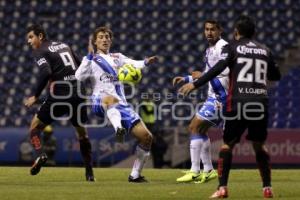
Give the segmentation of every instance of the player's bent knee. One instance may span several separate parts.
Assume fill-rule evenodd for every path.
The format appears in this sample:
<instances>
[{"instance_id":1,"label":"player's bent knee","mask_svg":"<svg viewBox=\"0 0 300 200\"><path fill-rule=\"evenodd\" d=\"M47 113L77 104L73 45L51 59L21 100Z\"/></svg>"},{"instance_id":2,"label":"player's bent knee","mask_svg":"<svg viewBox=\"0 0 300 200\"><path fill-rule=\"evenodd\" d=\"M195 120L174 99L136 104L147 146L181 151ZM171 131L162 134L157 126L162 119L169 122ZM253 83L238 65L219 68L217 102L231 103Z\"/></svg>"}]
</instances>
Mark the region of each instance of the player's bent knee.
<instances>
[{"instance_id":1,"label":"player's bent knee","mask_svg":"<svg viewBox=\"0 0 300 200\"><path fill-rule=\"evenodd\" d=\"M116 98L112 96L107 96L103 98L103 102L104 106L110 106L119 102L120 101Z\"/></svg>"},{"instance_id":2,"label":"player's bent knee","mask_svg":"<svg viewBox=\"0 0 300 200\"><path fill-rule=\"evenodd\" d=\"M227 144L223 144L221 147L222 150L230 150L232 148Z\"/></svg>"},{"instance_id":3,"label":"player's bent knee","mask_svg":"<svg viewBox=\"0 0 300 200\"><path fill-rule=\"evenodd\" d=\"M141 137L140 143L146 146L150 147L152 143L153 139L153 136L151 134L147 133L148 134L143 135L142 139Z\"/></svg>"},{"instance_id":4,"label":"player's bent knee","mask_svg":"<svg viewBox=\"0 0 300 200\"><path fill-rule=\"evenodd\" d=\"M29 133L31 134L33 132L42 131L47 125L43 123L36 117L34 117L32 121L29 129Z\"/></svg>"}]
</instances>

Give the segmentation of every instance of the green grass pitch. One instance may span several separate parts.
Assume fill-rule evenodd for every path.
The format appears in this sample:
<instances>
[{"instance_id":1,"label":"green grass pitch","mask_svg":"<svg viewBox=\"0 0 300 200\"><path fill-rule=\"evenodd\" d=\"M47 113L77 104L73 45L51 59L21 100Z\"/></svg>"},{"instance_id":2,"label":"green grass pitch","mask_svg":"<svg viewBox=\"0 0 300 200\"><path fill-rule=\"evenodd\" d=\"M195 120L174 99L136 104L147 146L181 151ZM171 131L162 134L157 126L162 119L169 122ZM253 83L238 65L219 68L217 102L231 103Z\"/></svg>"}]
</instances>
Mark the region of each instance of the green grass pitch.
<instances>
[{"instance_id":1,"label":"green grass pitch","mask_svg":"<svg viewBox=\"0 0 300 200\"><path fill-rule=\"evenodd\" d=\"M176 184L175 179L183 174L180 169L145 169L143 173L149 181L149 183L140 184L128 183L127 179L130 169L102 168L95 168L95 175L98 180L94 183L89 183L84 180L84 168L66 168L46 167L36 176L29 176L29 167L0 167L0 200L86 200L154 200L152 199L162 200L166 199L175 200L207 199L215 191L217 184L216 179L204 184L195 184L191 183L185 184ZM230 175L229 190L230 199L263 199L260 178L257 170L232 170ZM275 199L290 200L300 199L300 170L272 170L273 187Z\"/></svg>"}]
</instances>

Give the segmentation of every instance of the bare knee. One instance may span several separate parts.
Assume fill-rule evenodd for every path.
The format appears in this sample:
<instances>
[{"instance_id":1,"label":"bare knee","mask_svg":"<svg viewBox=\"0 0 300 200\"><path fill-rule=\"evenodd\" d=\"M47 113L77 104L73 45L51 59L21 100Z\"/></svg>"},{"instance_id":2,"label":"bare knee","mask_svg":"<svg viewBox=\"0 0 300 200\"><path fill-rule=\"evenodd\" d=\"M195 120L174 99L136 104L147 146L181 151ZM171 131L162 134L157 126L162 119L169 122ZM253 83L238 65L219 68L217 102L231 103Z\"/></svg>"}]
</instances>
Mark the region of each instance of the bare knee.
<instances>
[{"instance_id":1,"label":"bare knee","mask_svg":"<svg viewBox=\"0 0 300 200\"><path fill-rule=\"evenodd\" d=\"M103 106L107 107L117 103L120 101L118 99L112 96L107 96L105 97L104 97L102 101L103 101Z\"/></svg>"},{"instance_id":2,"label":"bare knee","mask_svg":"<svg viewBox=\"0 0 300 200\"><path fill-rule=\"evenodd\" d=\"M152 134L150 133L146 133L140 138L139 142L141 142L139 143L146 147L149 147L150 148L152 144L153 138Z\"/></svg>"},{"instance_id":3,"label":"bare knee","mask_svg":"<svg viewBox=\"0 0 300 200\"><path fill-rule=\"evenodd\" d=\"M232 148L233 150L234 145L224 144L221 146L221 151L232 151Z\"/></svg>"},{"instance_id":4,"label":"bare knee","mask_svg":"<svg viewBox=\"0 0 300 200\"><path fill-rule=\"evenodd\" d=\"M29 134L32 135L37 134L43 130L46 126L45 124L40 121L37 117L38 116L34 116L34 118L32 120L29 130Z\"/></svg>"}]
</instances>

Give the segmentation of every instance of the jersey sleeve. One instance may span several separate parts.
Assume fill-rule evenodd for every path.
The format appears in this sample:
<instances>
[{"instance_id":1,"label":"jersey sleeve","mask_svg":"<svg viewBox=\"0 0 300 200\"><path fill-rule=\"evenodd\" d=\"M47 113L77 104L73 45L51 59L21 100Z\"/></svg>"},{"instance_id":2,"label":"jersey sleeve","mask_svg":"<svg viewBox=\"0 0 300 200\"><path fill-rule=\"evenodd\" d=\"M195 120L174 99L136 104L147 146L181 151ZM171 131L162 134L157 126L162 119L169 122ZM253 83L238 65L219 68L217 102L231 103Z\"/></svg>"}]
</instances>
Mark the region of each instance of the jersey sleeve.
<instances>
[{"instance_id":1,"label":"jersey sleeve","mask_svg":"<svg viewBox=\"0 0 300 200\"><path fill-rule=\"evenodd\" d=\"M225 45L222 50L219 61L208 71L202 76L193 83L196 88L201 86L203 85L218 75L223 71L227 68L226 67L230 65L230 63L233 59L234 54L232 50L230 45Z\"/></svg>"},{"instance_id":2,"label":"jersey sleeve","mask_svg":"<svg viewBox=\"0 0 300 200\"><path fill-rule=\"evenodd\" d=\"M272 53L270 52L268 64L267 73L267 79L270 81L275 81L280 80L281 76L281 74L279 68L277 64L274 60Z\"/></svg>"},{"instance_id":3,"label":"jersey sleeve","mask_svg":"<svg viewBox=\"0 0 300 200\"><path fill-rule=\"evenodd\" d=\"M146 66L145 63L145 61L143 60L134 60L120 53L119 57L122 64L121 66L125 64L131 64L135 67L138 68L142 68Z\"/></svg>"},{"instance_id":4,"label":"jersey sleeve","mask_svg":"<svg viewBox=\"0 0 300 200\"><path fill-rule=\"evenodd\" d=\"M76 70L75 75L76 79L80 81L83 81L90 77L92 73L92 59L90 59L86 56L84 57L83 57L82 61L78 69Z\"/></svg>"},{"instance_id":5,"label":"jersey sleeve","mask_svg":"<svg viewBox=\"0 0 300 200\"><path fill-rule=\"evenodd\" d=\"M78 67L80 65L81 61L78 55L79 54L77 54L70 48L71 51L75 61Z\"/></svg>"},{"instance_id":6,"label":"jersey sleeve","mask_svg":"<svg viewBox=\"0 0 300 200\"><path fill-rule=\"evenodd\" d=\"M44 88L47 84L51 74L51 67L47 60L45 53L39 51L35 53L35 61L39 69L39 75L36 88L34 90L34 95L35 97L39 97Z\"/></svg>"}]
</instances>

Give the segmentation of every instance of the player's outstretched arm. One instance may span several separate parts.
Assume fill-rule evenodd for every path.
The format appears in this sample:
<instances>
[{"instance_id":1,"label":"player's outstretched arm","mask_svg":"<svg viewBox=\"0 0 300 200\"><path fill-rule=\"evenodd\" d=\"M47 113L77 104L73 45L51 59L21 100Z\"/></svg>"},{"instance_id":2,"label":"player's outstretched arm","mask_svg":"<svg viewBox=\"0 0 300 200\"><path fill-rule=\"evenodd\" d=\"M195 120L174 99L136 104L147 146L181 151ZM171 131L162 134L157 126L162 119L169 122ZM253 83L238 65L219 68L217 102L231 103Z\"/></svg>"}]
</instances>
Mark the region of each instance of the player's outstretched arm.
<instances>
[{"instance_id":1,"label":"player's outstretched arm","mask_svg":"<svg viewBox=\"0 0 300 200\"><path fill-rule=\"evenodd\" d=\"M92 34L89 38L88 49L88 54L94 55L94 48L92 42Z\"/></svg>"},{"instance_id":2,"label":"player's outstretched arm","mask_svg":"<svg viewBox=\"0 0 300 200\"><path fill-rule=\"evenodd\" d=\"M76 70L75 75L76 79L80 81L83 81L90 77L91 73L92 73L91 66L94 55L94 49L92 43L92 39L90 36L88 46L88 55L83 58L81 63L78 69Z\"/></svg>"},{"instance_id":3,"label":"player's outstretched arm","mask_svg":"<svg viewBox=\"0 0 300 200\"><path fill-rule=\"evenodd\" d=\"M144 63L145 61L145 65L152 64L158 61L159 57L158 59L158 56L153 56L145 58Z\"/></svg>"},{"instance_id":4,"label":"player's outstretched arm","mask_svg":"<svg viewBox=\"0 0 300 200\"><path fill-rule=\"evenodd\" d=\"M135 67L140 69L146 66L154 63L158 61L158 56L154 56L148 57L143 60L134 60L120 53L120 63L127 64L131 64ZM121 67L120 65L119 67Z\"/></svg>"},{"instance_id":5,"label":"player's outstretched arm","mask_svg":"<svg viewBox=\"0 0 300 200\"><path fill-rule=\"evenodd\" d=\"M178 84L183 82L187 83L191 83L192 82L196 79L200 78L202 76L202 72L198 71L193 71L191 75L192 76L187 76L183 77L181 76L176 76L175 79L174 77L172 81L173 85L174 86Z\"/></svg>"}]
</instances>

